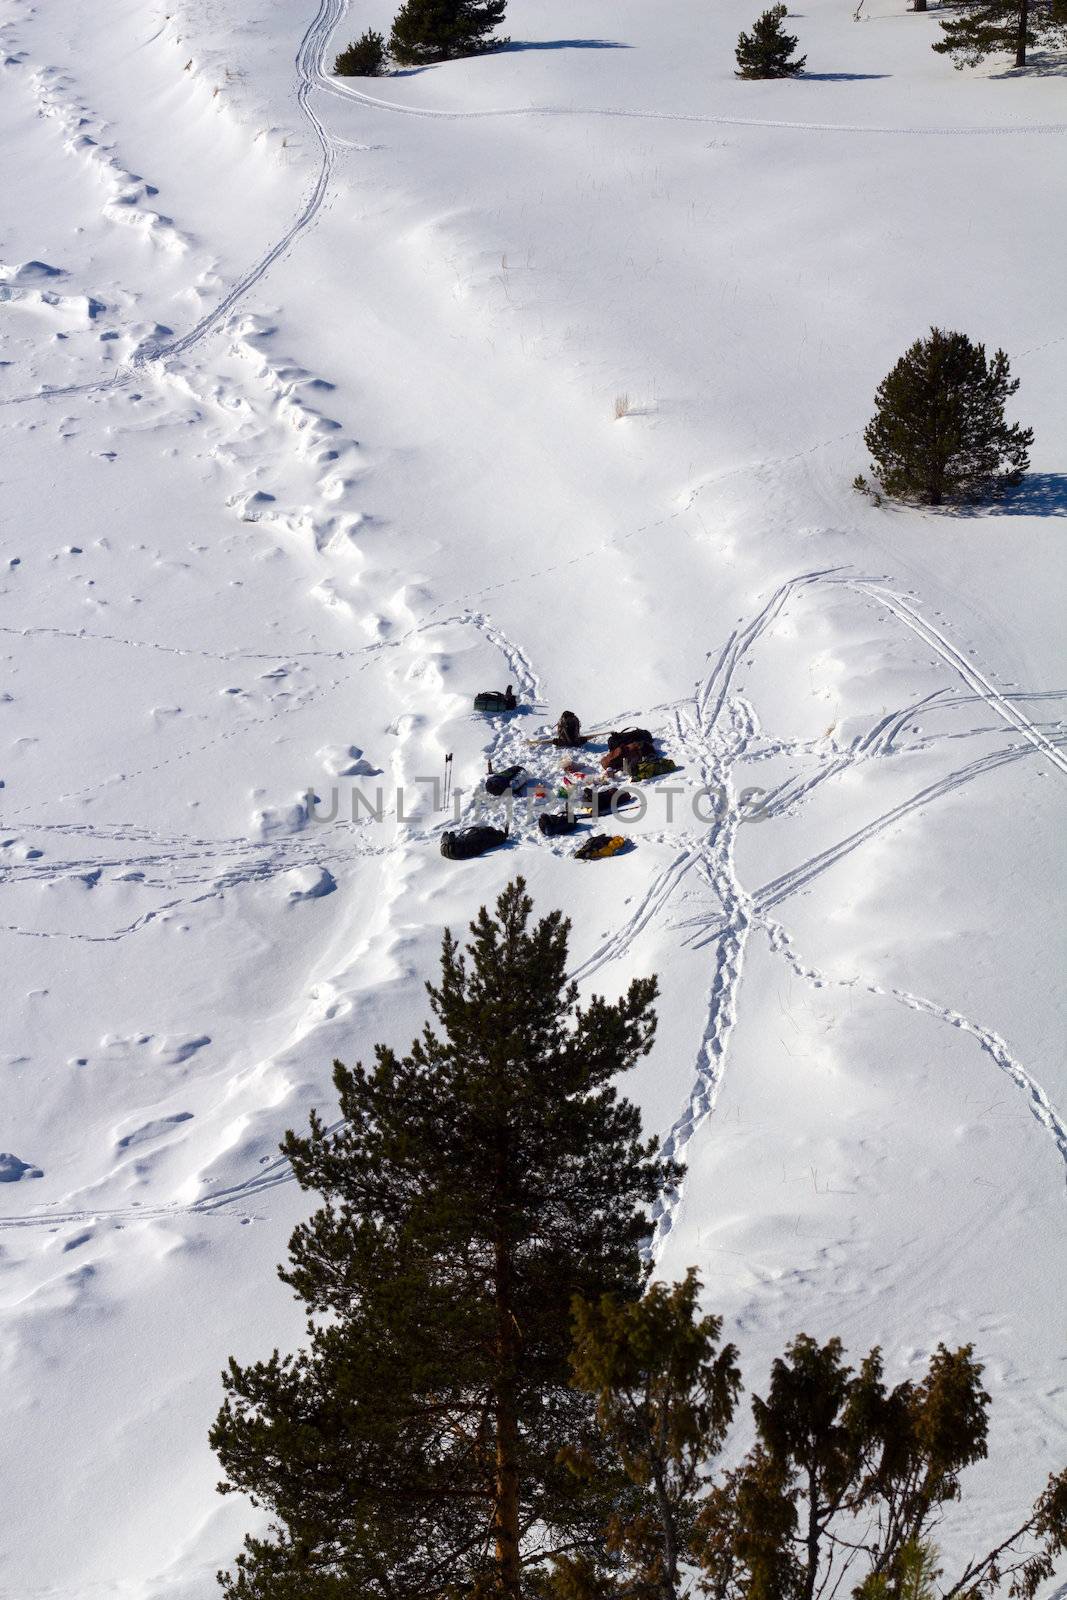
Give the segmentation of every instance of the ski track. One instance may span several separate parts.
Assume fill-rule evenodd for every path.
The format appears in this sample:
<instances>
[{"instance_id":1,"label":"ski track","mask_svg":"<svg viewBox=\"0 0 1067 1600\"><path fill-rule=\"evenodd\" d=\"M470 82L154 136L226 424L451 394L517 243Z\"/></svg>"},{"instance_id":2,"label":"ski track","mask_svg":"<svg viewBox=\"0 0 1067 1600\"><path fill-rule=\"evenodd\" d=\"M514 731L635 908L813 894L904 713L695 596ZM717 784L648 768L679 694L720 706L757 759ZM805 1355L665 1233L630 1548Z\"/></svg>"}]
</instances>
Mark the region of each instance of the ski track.
<instances>
[{"instance_id":1,"label":"ski track","mask_svg":"<svg viewBox=\"0 0 1067 1600\"><path fill-rule=\"evenodd\" d=\"M141 374L165 366L171 359L184 355L217 329L316 217L326 197L334 169L334 149L328 133L310 102L313 88L323 79L322 66L325 49L345 9L344 0L322 0L300 43L295 58L297 77L297 104L311 128L321 153L321 161L307 198L285 232L198 322L183 334L142 347L122 367L106 379L80 384L47 386L31 394L8 397L0 401L0 405L15 405L79 394L103 393L125 386Z\"/></svg>"},{"instance_id":2,"label":"ski track","mask_svg":"<svg viewBox=\"0 0 1067 1600\"><path fill-rule=\"evenodd\" d=\"M436 109L395 102L360 91L322 71L320 66L320 85L329 92L371 108L414 117L452 121L468 121L498 118L540 117L583 117L770 129L832 133L948 137L997 136L1025 134L1061 134L1067 132L1067 123L1021 123L991 126L929 127L848 124L774 119L741 118L714 114L643 110L634 108L536 105L474 109Z\"/></svg>"},{"instance_id":3,"label":"ski track","mask_svg":"<svg viewBox=\"0 0 1067 1600\"><path fill-rule=\"evenodd\" d=\"M681 852L665 867L624 924L577 968L574 977L584 979L626 952L652 920L660 914L693 867L719 901L714 923L695 919L702 932L694 947L715 944L715 958L705 1026L698 1050L693 1084L685 1105L664 1139L662 1153L678 1159L699 1127L713 1112L724 1076L730 1036L736 1021L746 942L752 923L767 925L769 909L805 887L848 854L923 806L1006 764L1039 753L1060 766L1067 737L1052 741L1018 707L1021 700L1059 698L1057 691L1037 691L1006 697L941 634L881 580L857 577L838 567L802 572L779 586L754 618L733 631L690 701L675 705L672 752L697 769L704 787L728 786L735 765L751 757L756 719L735 689L739 666L793 597L819 584L843 586L878 602L932 647L939 661L959 675L973 693L953 696L944 688L883 716L811 780L785 784L763 801L772 817L797 806L820 784L861 762L892 754L905 724L923 708L980 703L1024 736L1028 744L989 753L937 780L852 834L747 896L733 870L733 845L740 819L733 807L709 832L704 841ZM1043 1089L1012 1056L1006 1043L990 1030L952 1010L902 990L879 990L910 1008L947 1022L971 1034L1028 1098L1032 1109L1067 1162L1067 1132ZM684 1200L684 1182L657 1201L647 1253L654 1260L660 1253ZM768 753L788 753L780 745Z\"/></svg>"},{"instance_id":4,"label":"ski track","mask_svg":"<svg viewBox=\"0 0 1067 1600\"><path fill-rule=\"evenodd\" d=\"M715 943L715 957L692 1089L663 1143L664 1153L679 1159L695 1133L713 1112L725 1072L730 1036L736 1023L746 944L752 925L773 928L783 951L789 937L767 918L769 911L845 856L916 809L1005 764L1037 753L1063 759L1055 744L1018 710L1018 701L1054 697L1057 691L1023 692L1009 700L913 610L880 580L857 578L841 568L821 568L797 574L779 586L750 621L735 628L690 697L672 706L674 729L668 743L708 788L728 787L735 765L753 757L758 730L754 713L737 691L737 676L743 661L793 598L822 585L841 586L874 599L936 648L937 658L956 672L973 692L948 698L941 689L882 717L808 784L782 786L766 802L773 816L801 802L815 786L860 761L891 753L904 724L923 707L983 704L1025 736L1028 745L992 752L943 777L857 831L749 895L737 880L732 853L741 816L733 808L699 840L685 846L660 871L625 923L573 972L574 979L586 979L628 950L641 933L658 919L693 868L716 899L720 911L713 925L699 918L695 947ZM268 877L295 864L334 862L353 851L353 840L328 857L321 847L290 840L263 846L247 840L189 840L154 836L151 830L116 823L108 836L86 824L28 824L31 828L152 845L140 859L161 872L156 884L198 880L195 865L227 856L230 863L199 895L166 901L110 935L54 934L12 927L10 931L27 936L113 941L145 927L168 911L214 898L241 882ZM869 988L967 1031L1028 1096L1033 1114L1044 1124L1067 1161L1065 1127L1040 1086L1013 1057L1000 1036L960 1014L902 990L883 991ZM100 1212L38 1213L7 1219L3 1226L57 1225L98 1215L116 1218L211 1214L291 1179L284 1158L269 1168L187 1206L141 1207ZM383 648L404 644L435 628L451 625L475 627L501 655L522 700L537 702L542 686L528 654L483 612L465 611L413 624L399 639L356 651L367 667ZM23 877L56 877L130 862L128 852L109 858L89 857L22 865ZM671 1230L684 1197L684 1182L657 1202L648 1252L655 1259ZM503 717L491 733L488 750L508 756L518 735ZM408 831L391 845L354 851L405 858L411 851Z\"/></svg>"},{"instance_id":5,"label":"ski track","mask_svg":"<svg viewBox=\"0 0 1067 1600\"><path fill-rule=\"evenodd\" d=\"M348 9L347 0L322 0L296 51L297 103L320 148L321 161L308 197L286 231L199 321L183 334L142 346L121 368L106 379L79 384L47 386L31 394L5 397L0 406L26 404L36 400L105 392L125 386L141 374L187 352L216 330L317 216L328 192L335 164L335 142L310 102L315 87L373 108L399 114L447 120L471 120L496 117L559 116L591 117L835 133L931 136L1000 136L1067 132L1067 123L1035 124L1020 123L988 127L948 127L914 128L725 117L720 115L631 109L536 106L473 110L443 110L408 106L358 91L325 71L330 39ZM121 168L108 148L100 152L90 138L84 147L114 170L120 187L110 211L119 216L136 209L138 223L161 232L170 229L179 248L185 247L185 238L173 228L172 220L140 205L146 195L155 191ZM34 88L42 104L45 91L40 82ZM74 132L80 123L75 108Z\"/></svg>"},{"instance_id":6,"label":"ski track","mask_svg":"<svg viewBox=\"0 0 1067 1600\"><path fill-rule=\"evenodd\" d=\"M1024 735L1059 770L1067 776L1067 758L1015 707L986 679L940 631L916 613L904 598L871 581L852 580L851 586L868 595L887 609L934 651L937 656L957 673L969 687L985 701L989 708Z\"/></svg>"},{"instance_id":7,"label":"ski track","mask_svg":"<svg viewBox=\"0 0 1067 1600\"><path fill-rule=\"evenodd\" d=\"M781 585L747 626L735 629L690 701L674 707L675 744L709 787L728 783L736 762L784 750L751 751L755 720L733 690L739 664L794 596L813 585L842 584L889 610L974 692L972 697L1021 734L1032 750L1003 749L960 768L748 897L736 877L732 853L740 816L733 810L661 869L628 920L573 973L582 980L621 955L664 910L693 867L719 902L720 920L695 943L715 942L716 955L693 1089L663 1144L664 1154L678 1156L715 1107L735 1020L747 938L755 922L799 974L826 982L799 963L780 924L770 921L768 911L862 844L913 811L996 767L1035 751L1067 775L1067 755L1019 706L1041 694L1005 696L939 631L880 581L829 568L799 574ZM1018 124L996 127L887 127L755 119L626 108L535 106L456 111L409 106L365 94L328 76L323 68L329 41L347 8L346 0L321 0L296 54L297 102L315 137L322 157L308 196L285 232L198 322L182 335L141 348L122 369L100 382L52 387L1 402L7 404L115 389L188 353L231 317L239 303L314 220L326 197L334 169L334 143L310 102L314 87L392 113L449 120L534 116L600 117L832 133L958 137L1067 132L1067 124ZM198 896L167 901L110 935L54 934L11 927L24 936L116 940L147 925L170 909L210 899L241 882L272 876L296 863L340 859L308 846L256 846L248 841L176 841L138 859L177 882L198 883L195 864L228 855L233 862ZM1021 1090L1067 1162L1067 1130L1042 1089L1012 1056L999 1036L962 1015L905 991L864 984L867 989L969 1032ZM370 666L382 650L409 642L418 632L450 622L477 628L501 654L522 698L537 703L541 688L529 657L481 612L472 610L447 618L430 617L398 639L354 650L285 652L284 659L320 657ZM955 705L938 692L885 717L809 780L782 785L766 802L776 816L858 761L890 754L908 718L935 701ZM0 1226L54 1225L95 1217L128 1218L213 1213L292 1177L284 1157L263 1172L187 1206L141 1207L8 1218ZM279 652L187 650L146 641L42 627L2 630L25 637L41 634L227 660L284 658ZM22 877L51 879L130 863L128 855L29 865ZM64 120L70 146L87 119L81 106L68 110L39 74L33 83L46 113ZM684 1186L657 1203L651 1253L658 1254L682 1201ZM241 732L235 729L164 761L63 798L74 799L187 758ZM668 515L619 536L628 539L684 514L707 487L749 469L738 467L700 484ZM113 172L116 182L140 183L119 166L111 148L89 138L77 147ZM171 221L146 207L132 220L121 208L132 202L122 195L114 214L150 230L171 228ZM491 735L490 754L509 751L514 736L505 722ZM555 569L549 568L489 586L478 597ZM560 564L571 565L602 549L602 542ZM404 853L403 843L359 854ZM794 460L837 440L827 440L784 459ZM133 196L139 204L154 191L147 185ZM327 692L348 679L339 675L317 693Z\"/></svg>"}]
</instances>

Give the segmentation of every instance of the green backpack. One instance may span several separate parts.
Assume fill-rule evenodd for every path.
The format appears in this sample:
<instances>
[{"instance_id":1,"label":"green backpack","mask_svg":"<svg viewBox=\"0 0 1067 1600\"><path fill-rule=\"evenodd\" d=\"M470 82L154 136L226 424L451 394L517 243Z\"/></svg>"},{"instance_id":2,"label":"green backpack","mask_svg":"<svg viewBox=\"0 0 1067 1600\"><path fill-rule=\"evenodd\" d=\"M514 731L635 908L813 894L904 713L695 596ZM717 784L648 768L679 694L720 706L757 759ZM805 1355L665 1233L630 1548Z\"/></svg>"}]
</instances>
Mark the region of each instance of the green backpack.
<instances>
[{"instance_id":1,"label":"green backpack","mask_svg":"<svg viewBox=\"0 0 1067 1600\"><path fill-rule=\"evenodd\" d=\"M651 758L634 763L630 775L634 781L642 781L650 779L679 770L678 765L668 758Z\"/></svg>"}]
</instances>

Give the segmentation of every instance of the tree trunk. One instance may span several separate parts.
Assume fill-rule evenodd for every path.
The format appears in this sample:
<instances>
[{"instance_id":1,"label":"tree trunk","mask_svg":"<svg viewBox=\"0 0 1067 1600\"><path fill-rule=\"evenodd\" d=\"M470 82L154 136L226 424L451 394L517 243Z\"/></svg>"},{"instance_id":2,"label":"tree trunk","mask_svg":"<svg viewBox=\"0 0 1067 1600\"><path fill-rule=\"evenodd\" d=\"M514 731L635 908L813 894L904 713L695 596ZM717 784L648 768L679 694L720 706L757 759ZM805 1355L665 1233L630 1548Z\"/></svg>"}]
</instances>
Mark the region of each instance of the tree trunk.
<instances>
[{"instance_id":1,"label":"tree trunk","mask_svg":"<svg viewBox=\"0 0 1067 1600\"><path fill-rule=\"evenodd\" d=\"M1020 68L1026 65L1026 39L1028 23L1029 0L1019 0L1018 25L1015 65Z\"/></svg>"},{"instance_id":2,"label":"tree trunk","mask_svg":"<svg viewBox=\"0 0 1067 1600\"><path fill-rule=\"evenodd\" d=\"M663 1600L677 1600L679 1586L678 1553L675 1523L661 1463L657 1460L653 1465L652 1473L654 1492L660 1516L663 1544L664 1571Z\"/></svg>"},{"instance_id":3,"label":"tree trunk","mask_svg":"<svg viewBox=\"0 0 1067 1600\"><path fill-rule=\"evenodd\" d=\"M512 1266L510 1241L505 1222L508 1179L507 1132L502 1131L498 1144L496 1168L498 1217L494 1243L494 1291L496 1318L495 1387L496 1458L493 1530L497 1587L500 1600L520 1600L520 1558L518 1440L516 1378L520 1344L512 1304Z\"/></svg>"},{"instance_id":4,"label":"tree trunk","mask_svg":"<svg viewBox=\"0 0 1067 1600\"><path fill-rule=\"evenodd\" d=\"M819 1572L820 1539L819 1526L819 1481L815 1472L809 1466L808 1475L808 1525L805 1543L807 1548L807 1568L804 1575L802 1595L804 1600L814 1600Z\"/></svg>"}]
</instances>

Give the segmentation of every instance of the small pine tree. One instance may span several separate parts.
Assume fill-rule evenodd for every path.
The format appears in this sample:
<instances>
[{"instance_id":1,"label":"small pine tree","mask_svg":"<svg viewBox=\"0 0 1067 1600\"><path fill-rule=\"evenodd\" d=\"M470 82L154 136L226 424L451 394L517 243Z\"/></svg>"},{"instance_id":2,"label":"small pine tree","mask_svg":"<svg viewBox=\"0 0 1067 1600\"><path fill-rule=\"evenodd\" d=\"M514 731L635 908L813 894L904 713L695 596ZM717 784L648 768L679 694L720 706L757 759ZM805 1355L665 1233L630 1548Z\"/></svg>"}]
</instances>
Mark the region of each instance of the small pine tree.
<instances>
[{"instance_id":1,"label":"small pine tree","mask_svg":"<svg viewBox=\"0 0 1067 1600\"><path fill-rule=\"evenodd\" d=\"M968 0L953 17L941 22L943 37L931 46L936 52L951 55L956 68L978 65L987 55L1014 52L1016 67L1026 66L1028 49L1040 44L1055 46L1067 45L1067 4L1062 0Z\"/></svg>"},{"instance_id":2,"label":"small pine tree","mask_svg":"<svg viewBox=\"0 0 1067 1600\"><path fill-rule=\"evenodd\" d=\"M420 65L474 55L507 43L507 39L493 39L489 36L504 19L507 0L404 0L393 21L389 50L395 60L403 66Z\"/></svg>"},{"instance_id":3,"label":"small pine tree","mask_svg":"<svg viewBox=\"0 0 1067 1600\"><path fill-rule=\"evenodd\" d=\"M368 29L336 57L334 71L337 76L381 76L385 68L386 56L384 36L378 32Z\"/></svg>"},{"instance_id":4,"label":"small pine tree","mask_svg":"<svg viewBox=\"0 0 1067 1600\"><path fill-rule=\"evenodd\" d=\"M640 1115L612 1086L652 1045L655 979L637 979L614 1005L596 996L583 1008L567 975L569 924L556 912L531 925L532 904L520 878L474 921L466 953L446 934L438 984L427 986L433 1018L404 1058L380 1044L373 1068L335 1066L341 1120L331 1129L313 1112L308 1135L287 1134L283 1147L301 1187L322 1194L325 1204L293 1233L283 1278L307 1306L309 1343L300 1353L244 1367L231 1360L224 1382L227 1398L210 1436L227 1478L222 1491L244 1491L273 1514L267 1534L249 1539L222 1591L230 1600L520 1600L555 1549L583 1547L606 1515L597 1485L582 1485L558 1458L562 1445L580 1448L595 1434L592 1398L569 1384L570 1314L573 1296L636 1298L645 1280L639 1255L653 1198L680 1170L640 1139Z\"/></svg>"},{"instance_id":5,"label":"small pine tree","mask_svg":"<svg viewBox=\"0 0 1067 1600\"><path fill-rule=\"evenodd\" d=\"M784 32L782 23L788 14L786 5L778 4L763 13L755 23L751 34L740 33L736 50L738 67L735 75L743 79L773 79L797 76L803 69L808 58L790 59L799 42L797 38Z\"/></svg>"},{"instance_id":6,"label":"small pine tree","mask_svg":"<svg viewBox=\"0 0 1067 1600\"><path fill-rule=\"evenodd\" d=\"M1018 380L1011 380L1008 357L1000 350L987 362L984 345L974 345L966 335L932 328L929 339L918 339L884 379L876 394L876 414L864 432L864 440L872 455L872 467L887 495L937 506L948 500L978 500L1002 487L1018 483L1030 462L1028 452L1034 432L1004 421L1005 402L1019 389Z\"/></svg>"}]
</instances>

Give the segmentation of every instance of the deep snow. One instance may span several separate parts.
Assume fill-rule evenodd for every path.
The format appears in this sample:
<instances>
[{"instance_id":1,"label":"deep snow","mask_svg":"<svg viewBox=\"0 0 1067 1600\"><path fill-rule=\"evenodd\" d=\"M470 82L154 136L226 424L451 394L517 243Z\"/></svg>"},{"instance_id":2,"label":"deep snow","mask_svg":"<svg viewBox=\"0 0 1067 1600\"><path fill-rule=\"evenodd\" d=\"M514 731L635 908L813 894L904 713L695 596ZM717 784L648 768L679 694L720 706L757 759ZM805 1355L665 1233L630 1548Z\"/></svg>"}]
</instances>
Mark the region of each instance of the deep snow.
<instances>
[{"instance_id":1,"label":"deep snow","mask_svg":"<svg viewBox=\"0 0 1067 1600\"><path fill-rule=\"evenodd\" d=\"M928 49L938 21L882 0L818 0L794 21L809 72L798 82L744 85L733 78L733 41L758 8L683 0L511 0L507 52L370 83L329 80L334 51L390 9L335 0L0 1L2 566L0 768L4 1014L0 1243L5 1472L0 1587L4 1600L207 1600L250 1515L218 1497L207 1439L224 1361L297 1341L302 1320L272 1270L306 1204L276 1153L280 1132L330 1100L329 1062L414 1033L442 927L458 928L515 871L574 918L575 970L603 992L653 969L663 985L658 1045L626 1087L690 1164L682 1203L658 1223L662 1272L695 1264L742 1347L751 1387L792 1332L841 1333L855 1355L881 1341L893 1376L916 1372L938 1341L976 1341L995 1402L991 1452L945 1542L955 1555L995 1535L1064 1458L1066 1075L1063 1058L1064 536L1067 502L1061 301L1067 203L1065 66L959 73ZM958 327L1010 353L1036 440L1028 483L995 510L963 516L874 507L851 492L876 382L929 323ZM442 862L428 784L454 750L457 785L469 791L489 756L553 770L526 742L569 705L591 726L648 720L683 769L673 821L658 793L628 855L585 867L524 823L506 851L465 866ZM315 822L303 795L381 786L385 817ZM474 719L472 694L511 681L528 709L513 719ZM697 785L730 792L730 811L708 826L688 806ZM766 820L739 821L744 788L766 790Z\"/></svg>"}]
</instances>

